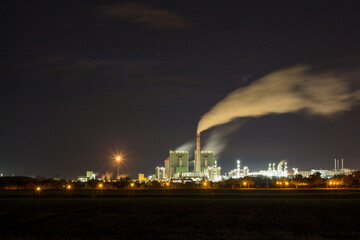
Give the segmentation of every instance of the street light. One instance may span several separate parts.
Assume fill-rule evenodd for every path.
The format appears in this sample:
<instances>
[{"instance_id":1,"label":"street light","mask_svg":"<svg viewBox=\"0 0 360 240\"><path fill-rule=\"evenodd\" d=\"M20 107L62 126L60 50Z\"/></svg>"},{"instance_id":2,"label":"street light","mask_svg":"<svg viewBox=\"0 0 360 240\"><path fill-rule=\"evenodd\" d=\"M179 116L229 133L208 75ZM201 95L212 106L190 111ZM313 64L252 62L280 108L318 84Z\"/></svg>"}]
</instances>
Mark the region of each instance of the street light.
<instances>
[{"instance_id":1,"label":"street light","mask_svg":"<svg viewBox=\"0 0 360 240\"><path fill-rule=\"evenodd\" d=\"M119 156L116 157L117 165L117 176L116 179L119 175L119 167L121 159L121 157Z\"/></svg>"}]
</instances>

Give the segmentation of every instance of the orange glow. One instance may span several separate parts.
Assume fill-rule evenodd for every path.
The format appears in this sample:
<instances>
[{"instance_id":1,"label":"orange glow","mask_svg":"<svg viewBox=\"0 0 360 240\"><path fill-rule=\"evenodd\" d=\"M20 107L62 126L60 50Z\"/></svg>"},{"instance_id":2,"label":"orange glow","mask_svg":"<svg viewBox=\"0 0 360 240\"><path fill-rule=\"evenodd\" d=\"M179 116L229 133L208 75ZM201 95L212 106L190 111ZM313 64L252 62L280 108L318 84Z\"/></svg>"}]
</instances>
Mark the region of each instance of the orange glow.
<instances>
[{"instance_id":1,"label":"orange glow","mask_svg":"<svg viewBox=\"0 0 360 240\"><path fill-rule=\"evenodd\" d=\"M67 185L67 189L71 189L71 185Z\"/></svg>"},{"instance_id":2,"label":"orange glow","mask_svg":"<svg viewBox=\"0 0 360 240\"><path fill-rule=\"evenodd\" d=\"M165 184L168 186L171 184L168 182Z\"/></svg>"},{"instance_id":3,"label":"orange glow","mask_svg":"<svg viewBox=\"0 0 360 240\"><path fill-rule=\"evenodd\" d=\"M131 187L134 187L134 183L131 183Z\"/></svg>"},{"instance_id":4,"label":"orange glow","mask_svg":"<svg viewBox=\"0 0 360 240\"><path fill-rule=\"evenodd\" d=\"M246 185L248 183L244 182L243 181L243 185Z\"/></svg>"},{"instance_id":5,"label":"orange glow","mask_svg":"<svg viewBox=\"0 0 360 240\"><path fill-rule=\"evenodd\" d=\"M285 184L288 185L290 183L286 182Z\"/></svg>"},{"instance_id":6,"label":"orange glow","mask_svg":"<svg viewBox=\"0 0 360 240\"><path fill-rule=\"evenodd\" d=\"M121 159L120 155L119 157L118 155L116 158L117 161L120 161Z\"/></svg>"},{"instance_id":7,"label":"orange glow","mask_svg":"<svg viewBox=\"0 0 360 240\"><path fill-rule=\"evenodd\" d=\"M102 188L104 186L101 184L99 184L99 188Z\"/></svg>"},{"instance_id":8,"label":"orange glow","mask_svg":"<svg viewBox=\"0 0 360 240\"><path fill-rule=\"evenodd\" d=\"M208 185L207 184L207 182L204 182L204 186Z\"/></svg>"},{"instance_id":9,"label":"orange glow","mask_svg":"<svg viewBox=\"0 0 360 240\"><path fill-rule=\"evenodd\" d=\"M40 191L41 189L42 188L38 187L37 186L36 191Z\"/></svg>"}]
</instances>

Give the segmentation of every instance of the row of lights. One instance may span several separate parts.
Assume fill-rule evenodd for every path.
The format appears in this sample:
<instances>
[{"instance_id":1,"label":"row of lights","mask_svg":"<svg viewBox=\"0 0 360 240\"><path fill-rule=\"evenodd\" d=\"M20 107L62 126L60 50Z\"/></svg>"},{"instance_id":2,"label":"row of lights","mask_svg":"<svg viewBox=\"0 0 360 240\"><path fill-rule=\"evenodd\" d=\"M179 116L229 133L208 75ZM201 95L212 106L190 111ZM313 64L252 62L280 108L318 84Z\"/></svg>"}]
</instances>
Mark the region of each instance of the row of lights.
<instances>
[{"instance_id":1,"label":"row of lights","mask_svg":"<svg viewBox=\"0 0 360 240\"><path fill-rule=\"evenodd\" d=\"M276 183L277 185L281 185L284 183L280 181L277 181ZM284 185L288 186L289 184L290 183L286 181L284 184Z\"/></svg>"},{"instance_id":2,"label":"row of lights","mask_svg":"<svg viewBox=\"0 0 360 240\"><path fill-rule=\"evenodd\" d=\"M38 192L40 192L42 190L40 186L38 186L38 188L37 186L35 190ZM68 190L70 190L72 188L71 185L67 185L66 188Z\"/></svg>"},{"instance_id":3,"label":"row of lights","mask_svg":"<svg viewBox=\"0 0 360 240\"><path fill-rule=\"evenodd\" d=\"M330 185L338 185L342 183L338 182L334 182L330 181L329 184Z\"/></svg>"}]
</instances>

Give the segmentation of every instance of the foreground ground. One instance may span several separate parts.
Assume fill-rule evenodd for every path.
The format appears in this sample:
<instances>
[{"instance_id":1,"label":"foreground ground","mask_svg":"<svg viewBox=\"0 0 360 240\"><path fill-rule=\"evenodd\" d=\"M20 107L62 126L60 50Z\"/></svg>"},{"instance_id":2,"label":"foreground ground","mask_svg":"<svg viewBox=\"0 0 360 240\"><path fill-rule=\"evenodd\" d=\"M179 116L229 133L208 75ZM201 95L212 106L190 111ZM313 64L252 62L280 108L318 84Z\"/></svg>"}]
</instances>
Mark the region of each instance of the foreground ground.
<instances>
[{"instance_id":1,"label":"foreground ground","mask_svg":"<svg viewBox=\"0 0 360 240\"><path fill-rule=\"evenodd\" d=\"M182 239L360 239L360 191L352 190L244 190L165 190L153 191L149 190L133 191L85 191L77 192L45 191L38 194L32 191L20 190L1 190L0 195L0 239Z\"/></svg>"}]
</instances>

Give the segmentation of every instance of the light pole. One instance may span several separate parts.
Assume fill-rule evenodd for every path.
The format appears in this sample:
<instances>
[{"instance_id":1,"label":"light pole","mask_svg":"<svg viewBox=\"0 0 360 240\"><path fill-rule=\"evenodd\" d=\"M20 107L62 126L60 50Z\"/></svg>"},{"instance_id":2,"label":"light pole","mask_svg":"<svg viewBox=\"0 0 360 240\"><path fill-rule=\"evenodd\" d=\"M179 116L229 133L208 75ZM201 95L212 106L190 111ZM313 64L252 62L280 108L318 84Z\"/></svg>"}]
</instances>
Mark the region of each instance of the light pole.
<instances>
[{"instance_id":1,"label":"light pole","mask_svg":"<svg viewBox=\"0 0 360 240\"><path fill-rule=\"evenodd\" d=\"M119 156L118 155L116 159L117 163L117 173L116 180L119 175L119 168L121 157Z\"/></svg>"}]
</instances>

